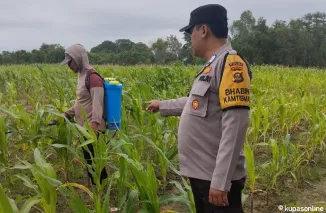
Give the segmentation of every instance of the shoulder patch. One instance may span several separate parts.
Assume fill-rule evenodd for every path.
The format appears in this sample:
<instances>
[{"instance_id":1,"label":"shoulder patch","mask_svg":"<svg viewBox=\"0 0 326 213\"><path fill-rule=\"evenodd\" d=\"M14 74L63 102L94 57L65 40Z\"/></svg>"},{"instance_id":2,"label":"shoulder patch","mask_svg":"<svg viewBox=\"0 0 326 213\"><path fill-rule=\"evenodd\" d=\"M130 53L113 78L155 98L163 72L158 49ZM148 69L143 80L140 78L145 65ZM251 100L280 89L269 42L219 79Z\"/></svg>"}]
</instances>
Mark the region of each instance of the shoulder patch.
<instances>
[{"instance_id":1,"label":"shoulder patch","mask_svg":"<svg viewBox=\"0 0 326 213\"><path fill-rule=\"evenodd\" d=\"M213 69L211 68L213 67L209 66L205 68L203 72L203 74L207 74L211 72L210 71Z\"/></svg>"},{"instance_id":2,"label":"shoulder patch","mask_svg":"<svg viewBox=\"0 0 326 213\"><path fill-rule=\"evenodd\" d=\"M250 82L251 80L249 74L249 69L246 62L242 58L242 57L236 54L227 54L225 57L224 62L219 89L219 96L221 108L223 110L234 108L245 108L250 109Z\"/></svg>"}]
</instances>

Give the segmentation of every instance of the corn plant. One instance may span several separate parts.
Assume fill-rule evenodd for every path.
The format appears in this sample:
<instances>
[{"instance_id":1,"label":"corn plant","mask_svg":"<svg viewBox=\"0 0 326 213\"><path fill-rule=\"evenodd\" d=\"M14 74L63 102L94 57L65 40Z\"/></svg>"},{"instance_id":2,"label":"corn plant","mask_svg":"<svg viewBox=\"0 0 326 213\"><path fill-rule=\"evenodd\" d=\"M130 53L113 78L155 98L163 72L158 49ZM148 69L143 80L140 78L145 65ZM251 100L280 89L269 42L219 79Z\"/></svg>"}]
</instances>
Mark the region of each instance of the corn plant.
<instances>
[{"instance_id":1,"label":"corn plant","mask_svg":"<svg viewBox=\"0 0 326 213\"><path fill-rule=\"evenodd\" d=\"M256 175L255 168L254 154L253 150L249 144L245 142L244 151L246 159L246 163L248 176L248 180L247 184L249 185L250 195L251 213L253 213L254 203L254 194L256 190L255 189L256 179L257 181L258 176Z\"/></svg>"},{"instance_id":2,"label":"corn plant","mask_svg":"<svg viewBox=\"0 0 326 213\"><path fill-rule=\"evenodd\" d=\"M18 210L17 205L16 205L14 200L9 198L6 194L4 189L2 185L0 183L0 213L18 213Z\"/></svg>"},{"instance_id":3,"label":"corn plant","mask_svg":"<svg viewBox=\"0 0 326 213\"><path fill-rule=\"evenodd\" d=\"M0 185L0 213L29 213L34 206L39 203L39 200L37 198L33 197L26 200L23 205L19 209L16 202L12 199L8 197L3 188L1 184Z\"/></svg>"},{"instance_id":4,"label":"corn plant","mask_svg":"<svg viewBox=\"0 0 326 213\"><path fill-rule=\"evenodd\" d=\"M81 185L71 183L67 183L58 187L58 189L63 196L65 196L68 201L69 206L74 213L88 213L92 212L97 213L103 213L110 212L111 208L110 207L110 194L111 186L108 188L103 202L97 204L96 197L97 196L93 197L94 194L90 192L87 188ZM75 191L74 187L76 187L83 190L88 193L91 198L94 199L95 197L95 209L89 208L82 199L79 194Z\"/></svg>"},{"instance_id":5,"label":"corn plant","mask_svg":"<svg viewBox=\"0 0 326 213\"><path fill-rule=\"evenodd\" d=\"M19 134L21 136L22 140L21 140L23 144L28 143L28 149L32 149L41 146L47 146L49 141L45 142L41 139L49 139L52 135L46 131L50 128L47 126L48 118L44 108L40 104L36 104L35 112L30 112L24 108L22 104L11 105L10 109L7 109L0 107L0 111L4 113L17 124L11 126L14 132Z\"/></svg>"},{"instance_id":6,"label":"corn plant","mask_svg":"<svg viewBox=\"0 0 326 213\"><path fill-rule=\"evenodd\" d=\"M159 198L160 201L159 201L161 205L166 204L164 203L174 202L181 203L187 206L187 208L188 212L193 213L197 212L196 211L194 200L190 185L182 177L182 181L184 185L185 186L180 185L182 184L176 181L171 181L171 183L175 185L178 190L179 193L176 195L174 194L170 195L166 195Z\"/></svg>"},{"instance_id":7,"label":"corn plant","mask_svg":"<svg viewBox=\"0 0 326 213\"><path fill-rule=\"evenodd\" d=\"M34 149L34 158L35 164L32 164L26 161L21 160L22 165L16 165L13 169L21 169L25 170L28 169L32 174L37 184L36 186L34 183L28 176L16 175L16 177L22 180L26 186L34 191L35 195L32 199L36 202L34 203L39 202L42 208L45 213L55 213L56 211L57 194L56 189L54 185L58 185L62 184L56 179L56 174L54 168L50 164L46 162L38 148Z\"/></svg>"},{"instance_id":8,"label":"corn plant","mask_svg":"<svg viewBox=\"0 0 326 213\"><path fill-rule=\"evenodd\" d=\"M57 163L60 165L63 165L63 168L60 168L61 172L63 170L65 174L65 179L68 181L70 179L70 175L69 168L71 168L71 155L73 152L72 148L73 142L73 135L71 129L67 127L65 122L63 122L61 118L58 126L57 129L58 134L56 139L52 141L52 147L55 147L57 155L61 162Z\"/></svg>"},{"instance_id":9,"label":"corn plant","mask_svg":"<svg viewBox=\"0 0 326 213\"><path fill-rule=\"evenodd\" d=\"M0 164L1 164L6 167L8 166L8 149L6 135L5 122L4 117L0 116Z\"/></svg>"}]
</instances>

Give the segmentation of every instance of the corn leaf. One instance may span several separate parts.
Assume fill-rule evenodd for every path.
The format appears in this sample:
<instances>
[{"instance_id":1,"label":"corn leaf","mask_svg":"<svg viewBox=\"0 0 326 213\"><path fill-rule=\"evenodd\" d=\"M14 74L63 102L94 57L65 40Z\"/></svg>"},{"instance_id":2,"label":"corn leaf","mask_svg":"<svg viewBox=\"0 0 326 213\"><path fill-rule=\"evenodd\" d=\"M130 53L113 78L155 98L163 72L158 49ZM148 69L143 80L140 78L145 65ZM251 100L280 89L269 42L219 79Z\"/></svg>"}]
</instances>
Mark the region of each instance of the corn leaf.
<instances>
[{"instance_id":1,"label":"corn leaf","mask_svg":"<svg viewBox=\"0 0 326 213\"><path fill-rule=\"evenodd\" d=\"M40 202L40 200L39 196L35 196L35 197L30 198L26 201L25 202L19 212L20 213L29 213L32 207Z\"/></svg>"}]
</instances>

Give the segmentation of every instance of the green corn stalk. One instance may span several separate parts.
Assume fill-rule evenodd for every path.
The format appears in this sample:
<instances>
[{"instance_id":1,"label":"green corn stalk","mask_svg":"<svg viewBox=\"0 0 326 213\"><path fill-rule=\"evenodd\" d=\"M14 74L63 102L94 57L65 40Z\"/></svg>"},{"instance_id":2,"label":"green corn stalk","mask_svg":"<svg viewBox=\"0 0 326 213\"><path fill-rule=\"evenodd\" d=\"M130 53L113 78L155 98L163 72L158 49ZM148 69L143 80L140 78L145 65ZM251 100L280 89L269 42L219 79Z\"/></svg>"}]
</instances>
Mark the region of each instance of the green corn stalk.
<instances>
[{"instance_id":1,"label":"green corn stalk","mask_svg":"<svg viewBox=\"0 0 326 213\"><path fill-rule=\"evenodd\" d=\"M98 140L93 143L94 151L95 156L92 156L93 164L92 166L94 170L95 171L91 170L90 172L93 176L94 177L94 181L96 184L96 195L98 196L94 196L95 206L95 208L97 212L101 212L102 207L101 204L101 195L103 192L105 185L106 187L107 180L103 180L101 185L100 180L100 175L103 168L105 168L108 157L107 158L108 154L106 147L106 141L104 141L102 136L100 136L99 140Z\"/></svg>"},{"instance_id":2,"label":"green corn stalk","mask_svg":"<svg viewBox=\"0 0 326 213\"><path fill-rule=\"evenodd\" d=\"M287 134L281 146L281 165L283 165L287 167L288 169L290 158L290 138L291 138L290 134Z\"/></svg>"},{"instance_id":3,"label":"green corn stalk","mask_svg":"<svg viewBox=\"0 0 326 213\"><path fill-rule=\"evenodd\" d=\"M135 205L139 203L139 195L137 190L132 190L129 195L128 200L125 204L124 209L123 207L122 213L137 213L137 205Z\"/></svg>"},{"instance_id":4,"label":"green corn stalk","mask_svg":"<svg viewBox=\"0 0 326 213\"><path fill-rule=\"evenodd\" d=\"M118 200L119 203L118 206L121 206L124 201L125 197L125 193L127 190L126 182L128 181L128 173L127 169L126 160L122 157L120 157L119 160L119 173L117 182Z\"/></svg>"},{"instance_id":5,"label":"green corn stalk","mask_svg":"<svg viewBox=\"0 0 326 213\"><path fill-rule=\"evenodd\" d=\"M286 166L283 164L281 164L281 158L279 149L277 141L275 139L271 139L269 146L271 150L272 154L272 159L260 165L259 165L263 172L261 174L264 180L264 185L266 186L267 198L267 204L268 206L269 198L269 191L273 189L277 189L277 183L279 176L286 173ZM258 144L261 145L266 145L264 144Z\"/></svg>"},{"instance_id":6,"label":"green corn stalk","mask_svg":"<svg viewBox=\"0 0 326 213\"><path fill-rule=\"evenodd\" d=\"M259 138L261 122L261 114L258 108L250 111L250 126L248 130L248 135L252 135L252 145L254 145L259 142Z\"/></svg>"},{"instance_id":7,"label":"green corn stalk","mask_svg":"<svg viewBox=\"0 0 326 213\"><path fill-rule=\"evenodd\" d=\"M281 94L281 98L279 100L279 111L280 121L281 131L282 133L285 129L286 125L285 125L287 113L287 104L285 103L285 99L283 94Z\"/></svg>"},{"instance_id":8,"label":"green corn stalk","mask_svg":"<svg viewBox=\"0 0 326 213\"><path fill-rule=\"evenodd\" d=\"M255 186L256 180L258 177L255 172L255 165L254 154L253 150L249 144L245 142L244 151L246 159L247 170L248 178L248 183L250 191L250 199L251 209L251 213L253 213L254 205L254 200Z\"/></svg>"},{"instance_id":9,"label":"green corn stalk","mask_svg":"<svg viewBox=\"0 0 326 213\"><path fill-rule=\"evenodd\" d=\"M163 155L162 155L158 152L156 152L154 157L156 165L158 165L162 181L163 189L164 190L167 183L167 179L166 179L168 167L167 161L164 159L167 158L170 162L172 157L174 157L172 151L169 157L168 152L174 148L177 146L174 146L170 149L169 144L169 138L170 134L166 131L162 130L163 122L155 118L151 120L151 125L153 130L151 133L151 138L159 150L162 151Z\"/></svg>"},{"instance_id":10,"label":"green corn stalk","mask_svg":"<svg viewBox=\"0 0 326 213\"><path fill-rule=\"evenodd\" d=\"M263 130L264 142L266 142L266 135L268 131L269 130L271 125L270 126L269 118L270 114L269 113L269 108L265 107L267 108L262 108L263 120Z\"/></svg>"},{"instance_id":11,"label":"green corn stalk","mask_svg":"<svg viewBox=\"0 0 326 213\"><path fill-rule=\"evenodd\" d=\"M102 203L101 197L104 193L104 189L108 182L108 180L103 180L101 184L100 175L102 170L106 165L109 159L108 157L109 155L106 143L108 139L107 135L100 134L98 138L94 132L91 128L89 123L86 117L85 111L82 111L82 115L84 119L85 128L77 124L73 125L68 125L73 134L80 138L81 143L77 148L83 148L90 153L91 158L92 162L92 165L87 165L88 171L92 174L94 182L97 185L94 187L92 186L93 193L94 197L94 212L99 213L106 212L108 209L108 199ZM94 157L89 150L87 145L92 143L94 151ZM106 196L109 200L109 192L108 190ZM85 136L86 140L83 140Z\"/></svg>"},{"instance_id":12,"label":"green corn stalk","mask_svg":"<svg viewBox=\"0 0 326 213\"><path fill-rule=\"evenodd\" d=\"M42 208L45 213L55 213L56 209L57 195L55 187L61 185L60 181L56 180L56 174L54 168L48 163L44 159L41 154L40 150L37 147L34 151L34 158L35 164L31 164L26 161L20 161L25 165L18 165L13 168L16 169L24 169L22 170L28 169L32 174L37 184L36 185L31 181L29 177L20 175L16 175L16 177L22 180L26 186L34 190L35 194L36 194L33 198L34 202L39 201Z\"/></svg>"},{"instance_id":13,"label":"green corn stalk","mask_svg":"<svg viewBox=\"0 0 326 213\"><path fill-rule=\"evenodd\" d=\"M0 185L0 213L27 213L31 212L32 207L37 204L39 203L39 201L38 199L33 197L26 200L19 210L16 203L13 199L9 198L5 192L5 191L1 184Z\"/></svg>"},{"instance_id":14,"label":"green corn stalk","mask_svg":"<svg viewBox=\"0 0 326 213\"><path fill-rule=\"evenodd\" d=\"M16 84L13 82L8 83L7 81L7 87L9 91L7 92L9 92L8 97L10 97L10 98L7 103L7 106L10 106L18 102L18 95L16 87Z\"/></svg>"},{"instance_id":15,"label":"green corn stalk","mask_svg":"<svg viewBox=\"0 0 326 213\"><path fill-rule=\"evenodd\" d=\"M69 206L74 213L104 213L111 212L110 201L110 195L112 184L112 182L110 182L109 186L106 193L104 197L104 201L100 203L100 208L95 207L94 211L93 209L89 208L91 206L86 205L85 201L83 201L79 194L75 191L73 187L76 187L88 193L92 200L96 199L96 195L94 198L94 194L90 192L87 188L81 185L73 183L69 183L59 186L58 189L63 196L67 199Z\"/></svg>"},{"instance_id":16,"label":"green corn stalk","mask_svg":"<svg viewBox=\"0 0 326 213\"><path fill-rule=\"evenodd\" d=\"M143 171L139 170L135 167L131 168L131 171L135 180L136 184L137 187L140 194L141 200L142 205L143 205L145 210L155 213L159 213L160 209L159 202L157 194L158 188L155 174L154 169L151 163L148 160L147 165L147 171Z\"/></svg>"},{"instance_id":17,"label":"green corn stalk","mask_svg":"<svg viewBox=\"0 0 326 213\"><path fill-rule=\"evenodd\" d=\"M80 197L78 193L76 192L72 186L67 187L61 186L58 189L63 196L65 196L68 201L69 206L71 209L73 213L89 213L91 212L88 208L85 203Z\"/></svg>"},{"instance_id":18,"label":"green corn stalk","mask_svg":"<svg viewBox=\"0 0 326 213\"><path fill-rule=\"evenodd\" d=\"M185 185L184 188L179 182L175 181L171 181L171 183L175 185L178 190L179 193L176 195L177 194L167 195L163 195L163 196L159 198L160 206L161 206L170 202L173 202L180 203L186 206L189 213L195 213L196 211L194 204L193 195L191 191L191 187L188 184L183 178L182 181Z\"/></svg>"},{"instance_id":19,"label":"green corn stalk","mask_svg":"<svg viewBox=\"0 0 326 213\"><path fill-rule=\"evenodd\" d=\"M147 212L159 213L160 208L157 193L158 188L155 175L154 169L152 165L148 160L147 165L147 170L144 170L140 163L131 159L127 156L121 153L115 153L118 155L124 158L130 170L140 196L140 201L143 207L142 210L149 211Z\"/></svg>"},{"instance_id":20,"label":"green corn stalk","mask_svg":"<svg viewBox=\"0 0 326 213\"><path fill-rule=\"evenodd\" d=\"M172 163L171 162L177 154L178 150L178 148L175 144L170 147L169 148L168 140L167 142L165 137L165 141L164 141L160 144L162 145L157 147L162 151L163 155L158 152L157 154L158 156L159 162L158 166L159 165L162 177L163 177L163 189L165 189L167 182L167 172L169 167L168 162Z\"/></svg>"},{"instance_id":21,"label":"green corn stalk","mask_svg":"<svg viewBox=\"0 0 326 213\"><path fill-rule=\"evenodd\" d=\"M38 102L35 107L35 112L29 112L25 109L23 105L19 104L11 106L11 109L7 109L0 107L0 111L8 115L9 118L16 122L16 126L13 128L15 132L19 133L22 138L22 143L28 143L28 149L32 149L41 146L46 146L49 144L39 143L43 140L40 139L47 139L51 138L51 133L50 135L49 129L46 125L47 113L46 115L45 110Z\"/></svg>"},{"instance_id":22,"label":"green corn stalk","mask_svg":"<svg viewBox=\"0 0 326 213\"><path fill-rule=\"evenodd\" d=\"M192 210L190 211L195 213L196 211L195 203L193 194L191 188L191 187L182 177L182 181L185 187L185 189L187 193L187 197L190 202L190 204L189 208L191 209Z\"/></svg>"},{"instance_id":23,"label":"green corn stalk","mask_svg":"<svg viewBox=\"0 0 326 213\"><path fill-rule=\"evenodd\" d=\"M10 199L6 194L4 189L0 182L0 213L18 213L18 209L14 201L15 200Z\"/></svg>"},{"instance_id":24,"label":"green corn stalk","mask_svg":"<svg viewBox=\"0 0 326 213\"><path fill-rule=\"evenodd\" d=\"M6 129L5 128L5 122L4 117L0 116L0 163L6 167L8 166L8 150L7 141L5 133Z\"/></svg>"},{"instance_id":25,"label":"green corn stalk","mask_svg":"<svg viewBox=\"0 0 326 213\"><path fill-rule=\"evenodd\" d=\"M278 177L283 173L283 170L280 165L280 156L278 144L276 140L272 139L271 138L271 143L272 157L273 155L272 162L272 167L274 175L272 183L272 186L275 187L277 182Z\"/></svg>"},{"instance_id":26,"label":"green corn stalk","mask_svg":"<svg viewBox=\"0 0 326 213\"><path fill-rule=\"evenodd\" d=\"M71 165L70 160L71 156L70 149L73 143L73 135L71 129L67 127L65 123L60 118L60 122L58 128L58 135L57 139L52 142L55 144L57 154L58 154L59 159L61 159L61 163L59 163L59 165L63 165L63 169L65 172L65 180L69 182L70 176L69 169Z\"/></svg>"},{"instance_id":27,"label":"green corn stalk","mask_svg":"<svg viewBox=\"0 0 326 213\"><path fill-rule=\"evenodd\" d=\"M141 95L140 93L135 97L133 98L132 103L132 109L133 111L132 116L134 120L134 121L137 126L131 125L136 129L139 134L144 134L146 133L144 121L144 113ZM145 152L144 151L144 141L140 139L141 140L135 141L138 153L147 153Z\"/></svg>"},{"instance_id":28,"label":"green corn stalk","mask_svg":"<svg viewBox=\"0 0 326 213\"><path fill-rule=\"evenodd\" d=\"M299 144L290 144L290 148L289 151L290 155L289 155L291 160L288 167L289 168L288 171L295 181L297 184L298 182L298 177L299 171L301 166L308 162L304 157L306 155L306 151L301 151L300 146Z\"/></svg>"}]
</instances>

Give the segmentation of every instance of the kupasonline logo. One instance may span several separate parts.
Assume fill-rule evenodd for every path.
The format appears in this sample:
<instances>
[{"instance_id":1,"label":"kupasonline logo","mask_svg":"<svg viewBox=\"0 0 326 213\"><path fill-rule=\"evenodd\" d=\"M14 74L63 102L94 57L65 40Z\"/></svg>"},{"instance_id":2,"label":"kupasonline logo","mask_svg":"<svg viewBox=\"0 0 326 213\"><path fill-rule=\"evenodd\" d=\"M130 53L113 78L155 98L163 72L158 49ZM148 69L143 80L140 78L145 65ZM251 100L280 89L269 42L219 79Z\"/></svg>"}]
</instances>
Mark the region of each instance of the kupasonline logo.
<instances>
[{"instance_id":1,"label":"kupasonline logo","mask_svg":"<svg viewBox=\"0 0 326 213\"><path fill-rule=\"evenodd\" d=\"M277 207L280 211L291 212L311 212L309 211L316 212L322 212L324 211L324 207L317 207L313 206L309 207L289 207L281 205Z\"/></svg>"}]
</instances>

